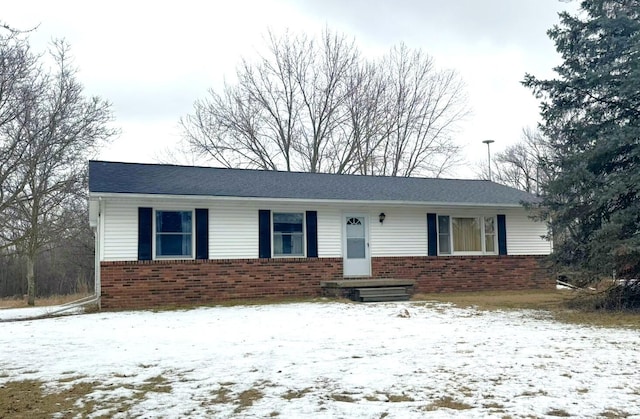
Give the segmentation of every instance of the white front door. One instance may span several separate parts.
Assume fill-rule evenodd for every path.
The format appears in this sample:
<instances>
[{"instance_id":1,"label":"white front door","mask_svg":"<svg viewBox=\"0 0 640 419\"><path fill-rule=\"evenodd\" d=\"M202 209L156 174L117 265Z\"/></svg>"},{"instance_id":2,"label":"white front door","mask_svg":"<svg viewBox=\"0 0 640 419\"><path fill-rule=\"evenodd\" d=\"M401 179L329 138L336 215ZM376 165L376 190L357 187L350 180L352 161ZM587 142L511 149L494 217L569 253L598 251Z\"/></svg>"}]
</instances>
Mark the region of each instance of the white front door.
<instances>
[{"instance_id":1,"label":"white front door","mask_svg":"<svg viewBox=\"0 0 640 419\"><path fill-rule=\"evenodd\" d=\"M367 216L362 214L345 214L343 217L343 272L344 276L370 276L370 261Z\"/></svg>"}]
</instances>

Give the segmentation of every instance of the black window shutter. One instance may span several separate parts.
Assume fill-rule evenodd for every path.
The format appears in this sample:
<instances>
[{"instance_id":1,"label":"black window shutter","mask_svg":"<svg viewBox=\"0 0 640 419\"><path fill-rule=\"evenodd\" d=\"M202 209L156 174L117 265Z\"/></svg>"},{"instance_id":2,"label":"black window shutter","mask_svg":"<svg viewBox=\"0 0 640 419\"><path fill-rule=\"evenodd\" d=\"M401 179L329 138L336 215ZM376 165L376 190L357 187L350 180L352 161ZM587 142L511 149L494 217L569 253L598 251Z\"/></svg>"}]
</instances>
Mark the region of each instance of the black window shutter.
<instances>
[{"instance_id":1,"label":"black window shutter","mask_svg":"<svg viewBox=\"0 0 640 419\"><path fill-rule=\"evenodd\" d=\"M504 214L497 214L497 225L498 241L498 245L499 255L507 255L507 249L506 226L506 218Z\"/></svg>"},{"instance_id":2,"label":"black window shutter","mask_svg":"<svg viewBox=\"0 0 640 419\"><path fill-rule=\"evenodd\" d=\"M153 235L152 221L153 213L152 208L146 207L138 207L138 260L152 260L152 233Z\"/></svg>"},{"instance_id":3,"label":"black window shutter","mask_svg":"<svg viewBox=\"0 0 640 419\"><path fill-rule=\"evenodd\" d=\"M437 256L437 245L438 241L437 226L437 215L434 213L428 213L427 216L428 238L428 256Z\"/></svg>"},{"instance_id":4,"label":"black window shutter","mask_svg":"<svg viewBox=\"0 0 640 419\"><path fill-rule=\"evenodd\" d=\"M195 209L195 219L196 227L195 231L196 237L196 259L208 259L209 230L208 227L208 209Z\"/></svg>"},{"instance_id":5,"label":"black window shutter","mask_svg":"<svg viewBox=\"0 0 640 419\"><path fill-rule=\"evenodd\" d=\"M271 258L271 221L270 210L259 210L259 258Z\"/></svg>"},{"instance_id":6,"label":"black window shutter","mask_svg":"<svg viewBox=\"0 0 640 419\"><path fill-rule=\"evenodd\" d=\"M314 258L318 258L318 244L317 221L317 211L307 211L306 214L307 253L307 257Z\"/></svg>"}]
</instances>

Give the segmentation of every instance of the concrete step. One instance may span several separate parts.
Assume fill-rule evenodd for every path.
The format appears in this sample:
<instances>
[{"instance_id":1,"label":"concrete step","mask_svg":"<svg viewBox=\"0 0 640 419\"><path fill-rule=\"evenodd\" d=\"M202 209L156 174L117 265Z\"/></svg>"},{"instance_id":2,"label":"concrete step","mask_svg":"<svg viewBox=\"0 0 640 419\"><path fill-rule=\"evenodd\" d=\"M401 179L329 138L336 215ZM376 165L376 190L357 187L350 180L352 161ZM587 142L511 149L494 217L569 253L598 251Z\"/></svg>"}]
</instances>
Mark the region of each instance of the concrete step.
<instances>
[{"instance_id":1,"label":"concrete step","mask_svg":"<svg viewBox=\"0 0 640 419\"><path fill-rule=\"evenodd\" d=\"M401 293L406 293L406 287L368 287L366 288L355 288L355 291L362 295L369 294L383 294L390 293L388 294Z\"/></svg>"},{"instance_id":2,"label":"concrete step","mask_svg":"<svg viewBox=\"0 0 640 419\"><path fill-rule=\"evenodd\" d=\"M369 288L354 288L353 293L353 299L356 301L368 302L379 301L405 301L409 299L410 295L407 291L406 287L373 287Z\"/></svg>"},{"instance_id":3,"label":"concrete step","mask_svg":"<svg viewBox=\"0 0 640 419\"><path fill-rule=\"evenodd\" d=\"M376 302L399 301L406 301L410 299L410 295L406 294L402 296L371 296L361 297L360 300L362 302Z\"/></svg>"}]
</instances>

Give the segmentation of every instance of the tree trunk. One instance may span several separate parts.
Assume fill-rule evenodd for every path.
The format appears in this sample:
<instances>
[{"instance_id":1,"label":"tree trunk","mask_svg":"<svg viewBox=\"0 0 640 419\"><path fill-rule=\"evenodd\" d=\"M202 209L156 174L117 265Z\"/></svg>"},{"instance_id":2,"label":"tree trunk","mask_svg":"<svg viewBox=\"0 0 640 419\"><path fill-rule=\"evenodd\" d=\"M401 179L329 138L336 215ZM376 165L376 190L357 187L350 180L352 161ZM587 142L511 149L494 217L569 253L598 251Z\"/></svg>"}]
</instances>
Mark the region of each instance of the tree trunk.
<instances>
[{"instance_id":1,"label":"tree trunk","mask_svg":"<svg viewBox=\"0 0 640 419\"><path fill-rule=\"evenodd\" d=\"M27 277L27 284L28 306L35 306L35 276L34 272L35 258L33 255L28 255L26 259Z\"/></svg>"}]
</instances>

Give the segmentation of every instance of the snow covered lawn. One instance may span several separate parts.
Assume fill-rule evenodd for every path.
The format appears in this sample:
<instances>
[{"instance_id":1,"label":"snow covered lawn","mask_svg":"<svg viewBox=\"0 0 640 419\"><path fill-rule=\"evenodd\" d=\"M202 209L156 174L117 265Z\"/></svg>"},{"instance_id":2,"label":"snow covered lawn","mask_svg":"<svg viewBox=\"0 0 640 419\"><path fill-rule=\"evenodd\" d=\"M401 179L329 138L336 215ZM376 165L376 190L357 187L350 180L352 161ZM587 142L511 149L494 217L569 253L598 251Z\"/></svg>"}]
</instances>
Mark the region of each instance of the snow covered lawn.
<instances>
[{"instance_id":1,"label":"snow covered lawn","mask_svg":"<svg viewBox=\"0 0 640 419\"><path fill-rule=\"evenodd\" d=\"M92 383L89 392L75 405L94 412L93 416L130 417L289 417L364 418L551 416L572 415L582 417L640 415L640 337L638 331L575 326L559 323L536 311L487 312L456 308L445 304L418 302L353 304L333 302L204 308L161 312L142 311L93 314L0 324L0 385L19 380L41 380L54 393L82 382Z\"/></svg>"}]
</instances>

